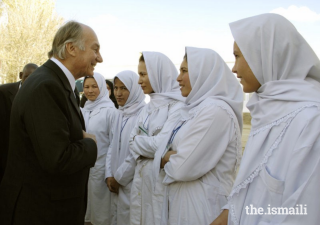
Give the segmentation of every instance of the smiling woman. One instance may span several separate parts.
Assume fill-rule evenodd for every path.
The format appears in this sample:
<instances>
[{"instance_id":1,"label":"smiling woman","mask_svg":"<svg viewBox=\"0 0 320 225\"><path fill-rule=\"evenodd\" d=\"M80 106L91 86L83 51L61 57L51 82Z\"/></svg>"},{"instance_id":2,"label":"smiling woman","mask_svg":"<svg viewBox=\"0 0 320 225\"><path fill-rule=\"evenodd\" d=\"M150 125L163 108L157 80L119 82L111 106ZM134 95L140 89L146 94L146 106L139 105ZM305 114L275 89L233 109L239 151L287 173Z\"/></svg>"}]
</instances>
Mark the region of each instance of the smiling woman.
<instances>
[{"instance_id":1,"label":"smiling woman","mask_svg":"<svg viewBox=\"0 0 320 225\"><path fill-rule=\"evenodd\" d=\"M94 166L90 170L88 185L88 204L85 221L94 224L107 224L110 220L110 210L111 192L106 188L105 179L105 173L106 158L108 151L110 142L110 138L112 135L112 128L115 118L117 118L118 113L114 106L113 102L109 99L104 77L100 74L94 72L94 75L85 77L84 84L84 92L88 100L82 110L83 116L85 121L86 131L96 135L98 151L97 159Z\"/></svg>"},{"instance_id":2,"label":"smiling woman","mask_svg":"<svg viewBox=\"0 0 320 225\"><path fill-rule=\"evenodd\" d=\"M91 101L95 101L99 95L100 93L100 91L96 81L93 77L86 77L84 82L83 89L85 95L87 99Z\"/></svg>"},{"instance_id":3,"label":"smiling woman","mask_svg":"<svg viewBox=\"0 0 320 225\"><path fill-rule=\"evenodd\" d=\"M162 157L160 167L164 167L165 175L163 182L166 186L162 218L168 220L167 224L185 225L208 224L218 216L222 207L227 203L227 197L231 189L241 157L242 103L242 93L241 88L237 80L221 57L213 50L201 48L186 47L188 63L185 56L180 68L180 74L177 79L181 87L181 94L186 97L186 105L180 109L178 122L172 128L171 135L166 148L159 152Z\"/></svg>"},{"instance_id":4,"label":"smiling woman","mask_svg":"<svg viewBox=\"0 0 320 225\"><path fill-rule=\"evenodd\" d=\"M188 68L187 56L185 54L185 56L182 63L180 67L180 73L177 79L177 80L179 83L181 93L183 97L187 97L191 91L192 89L190 82Z\"/></svg>"}]
</instances>

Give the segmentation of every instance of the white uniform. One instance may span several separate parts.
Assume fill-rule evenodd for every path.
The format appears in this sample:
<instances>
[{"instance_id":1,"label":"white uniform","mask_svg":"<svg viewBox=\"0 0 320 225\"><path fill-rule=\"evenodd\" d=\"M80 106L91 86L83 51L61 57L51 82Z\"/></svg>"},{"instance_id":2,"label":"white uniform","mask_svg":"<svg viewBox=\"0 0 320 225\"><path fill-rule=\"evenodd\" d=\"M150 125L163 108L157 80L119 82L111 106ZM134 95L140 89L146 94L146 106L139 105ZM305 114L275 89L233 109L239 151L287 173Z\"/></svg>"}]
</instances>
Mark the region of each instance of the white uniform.
<instances>
[{"instance_id":1,"label":"white uniform","mask_svg":"<svg viewBox=\"0 0 320 225\"><path fill-rule=\"evenodd\" d=\"M167 184L162 220L162 224L179 225L210 224L220 213L223 206L227 203L227 199L232 187L241 155L241 150L242 102L243 95L239 83L228 67L217 53L209 49L186 47L189 79L192 89L186 99L186 106L180 109L180 122L174 128L167 148L178 152L170 157L164 168L166 175L162 183Z\"/></svg>"},{"instance_id":2,"label":"white uniform","mask_svg":"<svg viewBox=\"0 0 320 225\"><path fill-rule=\"evenodd\" d=\"M95 166L90 169L88 184L88 199L87 210L85 220L86 222L90 222L94 225L104 225L111 224L110 208L111 200L111 193L108 188L105 182L105 173L106 157L108 152L110 141L109 136L112 136L112 126L117 115L117 108L100 108L95 110L91 112L88 123L86 125L86 132L92 134L96 136L98 151L97 162L96 160Z\"/></svg>"},{"instance_id":3,"label":"white uniform","mask_svg":"<svg viewBox=\"0 0 320 225\"><path fill-rule=\"evenodd\" d=\"M275 141L274 135L286 129L285 134L281 137L281 141L269 157L267 163L262 165L261 169L255 178L247 182L242 179L237 182L234 191L236 196L234 201L232 198L230 202L231 207L236 207L237 217L231 217L232 213L231 209L229 215L230 224L238 224L232 223L232 219L238 218L239 224L255 224L259 225L276 224L317 224L320 218L319 214L320 204L318 200L318 195L320 183L320 132L319 128L320 122L320 105L316 106L308 107L294 113L271 128L252 130L250 134L244 156L242 161L243 165L252 164L253 159L267 159L266 155ZM255 145L255 141L265 139L258 156L255 154L250 155L250 151ZM237 207L238 198L242 199L243 208ZM260 216L253 208L262 208L263 212ZM287 215L280 215L286 212L282 210L291 210L294 209L292 216L287 211ZM242 167L240 166L239 174L243 179ZM251 173L254 173L256 168L252 167ZM240 190L240 195L236 194Z\"/></svg>"},{"instance_id":4,"label":"white uniform","mask_svg":"<svg viewBox=\"0 0 320 225\"><path fill-rule=\"evenodd\" d=\"M118 224L119 225L125 225L130 223L130 199L131 187L135 169L136 165L136 161L131 154L128 147L127 149L122 146L125 141L129 142L130 134L132 130L136 123L137 115L129 117L123 117L122 123L123 131L122 129L119 145L120 149L116 154L111 152L112 146L110 146L110 151L107 157L107 165L112 165L110 164L115 163L117 168L113 171L111 168L107 169L106 177L114 177L120 185L118 194L111 193L111 211L112 225Z\"/></svg>"},{"instance_id":5,"label":"white uniform","mask_svg":"<svg viewBox=\"0 0 320 225\"><path fill-rule=\"evenodd\" d=\"M236 163L237 145L237 139L235 135L235 128L232 119L224 109L219 106L212 104L202 107L208 102L204 101L198 107L202 109L195 117L184 124L177 133L173 141L171 148L177 151L177 154L171 156L170 161L165 167L165 171L167 175L164 180L164 184L171 184L168 186L169 212L169 224L191 225L196 224L210 224L220 213L222 208L227 202L227 197L231 190L235 176L234 167ZM219 128L219 134L215 131Z\"/></svg>"},{"instance_id":6,"label":"white uniform","mask_svg":"<svg viewBox=\"0 0 320 225\"><path fill-rule=\"evenodd\" d=\"M98 73L94 73L93 77L96 81L100 92L98 97L93 101L88 100L85 105L81 110L83 114L87 133L96 135L98 153L95 166L90 169L88 184L88 198L87 209L85 217L85 222L90 222L94 225L108 225L111 223L110 214L110 206L111 200L110 198L111 194L105 182L105 170L106 158L110 142L110 136L112 136L112 128L115 118L117 118L118 112L113 103L109 98L109 94L106 85L104 77Z\"/></svg>"},{"instance_id":7,"label":"white uniform","mask_svg":"<svg viewBox=\"0 0 320 225\"><path fill-rule=\"evenodd\" d=\"M135 169L134 181L133 181L131 193L130 220L130 224L143 224L147 225L156 224L160 224L161 215L164 190L164 186L162 183L164 176L164 171L161 172L155 184L153 184L153 161L154 155L158 149L158 147L167 142L173 128L177 122L180 116L179 113L179 109L185 104L176 101L169 105L168 118L162 129L153 134L150 133L146 134L138 127L147 127L150 122L148 119L147 105L143 110L139 116L138 123L131 134L131 140L135 135L135 140L131 142L130 147L134 157L137 161L137 165Z\"/></svg>"},{"instance_id":8,"label":"white uniform","mask_svg":"<svg viewBox=\"0 0 320 225\"><path fill-rule=\"evenodd\" d=\"M178 110L184 105L184 99L180 93L178 84L176 81L178 74L177 69L168 57L161 53L157 52L142 52L145 62L149 80L153 91L150 95L150 101L143 109L139 116L136 126L132 132L130 139L130 150L134 158L137 162L131 193L130 222L133 225L160 225L164 188L162 181L164 174L163 170L159 177L153 177L153 163L156 152L163 151L170 137L170 133L177 122L179 118Z\"/></svg>"},{"instance_id":9,"label":"white uniform","mask_svg":"<svg viewBox=\"0 0 320 225\"><path fill-rule=\"evenodd\" d=\"M146 105L144 101L145 96L138 83L138 75L131 71L126 70L119 73L115 76L115 79L119 79L126 87L130 93L124 106L119 106L119 116L113 125L113 136L107 156L106 169L106 178L113 177L120 185L118 194L111 193L111 215L112 225L130 225L130 200L131 186L136 165L136 161L131 154L129 148L129 140L131 132L137 122L137 118L145 105Z\"/></svg>"},{"instance_id":10,"label":"white uniform","mask_svg":"<svg viewBox=\"0 0 320 225\"><path fill-rule=\"evenodd\" d=\"M252 71L261 86L252 96L247 105L252 117L252 127L239 171L228 201L229 215L229 224L243 225L252 224L262 225L273 224L288 224L292 225L309 224L319 224L320 218L320 206L319 195L320 177L319 173L320 165L320 114L319 110L320 104L320 61L308 44L288 20L278 14L264 14L231 23L230 27L235 40ZM307 215L303 214L305 207Z\"/></svg>"}]
</instances>

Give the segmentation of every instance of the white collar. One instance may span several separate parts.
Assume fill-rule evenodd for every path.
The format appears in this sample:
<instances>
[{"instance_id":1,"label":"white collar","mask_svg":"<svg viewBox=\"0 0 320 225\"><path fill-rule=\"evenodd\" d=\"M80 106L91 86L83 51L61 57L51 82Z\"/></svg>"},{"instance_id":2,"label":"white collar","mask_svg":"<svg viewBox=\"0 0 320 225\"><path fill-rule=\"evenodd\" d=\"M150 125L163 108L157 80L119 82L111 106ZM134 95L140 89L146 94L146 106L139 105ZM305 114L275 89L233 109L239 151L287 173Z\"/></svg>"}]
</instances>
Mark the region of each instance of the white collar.
<instances>
[{"instance_id":1,"label":"white collar","mask_svg":"<svg viewBox=\"0 0 320 225\"><path fill-rule=\"evenodd\" d=\"M68 80L73 91L75 90L75 79L71 72L58 60L56 58L52 57L53 58L50 58L53 62L57 64L64 73L66 76Z\"/></svg>"}]
</instances>

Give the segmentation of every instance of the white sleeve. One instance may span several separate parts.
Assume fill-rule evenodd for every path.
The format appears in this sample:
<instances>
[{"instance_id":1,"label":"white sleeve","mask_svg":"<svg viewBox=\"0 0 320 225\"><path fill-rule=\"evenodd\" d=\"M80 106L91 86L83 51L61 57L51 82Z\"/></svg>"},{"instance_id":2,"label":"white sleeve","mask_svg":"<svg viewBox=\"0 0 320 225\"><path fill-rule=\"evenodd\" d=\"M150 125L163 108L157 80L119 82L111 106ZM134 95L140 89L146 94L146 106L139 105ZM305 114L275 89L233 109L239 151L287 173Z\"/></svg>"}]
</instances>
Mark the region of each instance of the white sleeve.
<instances>
[{"instance_id":1,"label":"white sleeve","mask_svg":"<svg viewBox=\"0 0 320 225\"><path fill-rule=\"evenodd\" d=\"M109 116L109 136L110 143L108 149L106 158L105 171L105 179L109 177L113 177L112 171L111 169L112 151L112 146L114 141L113 139L114 125L115 119L117 115L116 114L118 113L116 110L112 112L112 116Z\"/></svg>"},{"instance_id":2,"label":"white sleeve","mask_svg":"<svg viewBox=\"0 0 320 225\"><path fill-rule=\"evenodd\" d=\"M234 128L232 120L226 112L218 106L208 107L204 109L193 119L187 122L190 129L184 133L183 140L179 144L176 150L178 154L171 155L169 161L164 167L166 174L163 183L168 184L177 181L190 181L198 179L214 168L220 160L225 152L230 142L230 137L232 138L231 132L234 132Z\"/></svg>"},{"instance_id":3,"label":"white sleeve","mask_svg":"<svg viewBox=\"0 0 320 225\"><path fill-rule=\"evenodd\" d=\"M162 142L167 142L170 137L172 131L177 122L180 117L180 110L176 110L173 112L169 113L169 114L168 118L160 132L160 133L155 136L148 136L136 135L134 141L130 141L130 149L132 154L135 159L137 159L140 155L149 158L154 158L155 153Z\"/></svg>"},{"instance_id":4,"label":"white sleeve","mask_svg":"<svg viewBox=\"0 0 320 225\"><path fill-rule=\"evenodd\" d=\"M111 134L109 134L110 140L111 140L108 150L106 159L105 170L105 179L109 177L113 177L113 175L111 169L112 148L113 140L113 134L111 138Z\"/></svg>"},{"instance_id":5,"label":"white sleeve","mask_svg":"<svg viewBox=\"0 0 320 225\"><path fill-rule=\"evenodd\" d=\"M130 152L129 154L125 160L119 167L116 172L115 171L114 177L117 181L117 182L123 186L125 186L129 184L133 179L135 171L136 163L136 161Z\"/></svg>"},{"instance_id":6,"label":"white sleeve","mask_svg":"<svg viewBox=\"0 0 320 225\"><path fill-rule=\"evenodd\" d=\"M135 141L133 139L137 138L135 137L139 135L139 125L138 120L134 127L130 135L129 142L129 144L130 152L132 156L135 160L139 158L140 155L133 151L131 145L132 147L132 143Z\"/></svg>"}]
</instances>

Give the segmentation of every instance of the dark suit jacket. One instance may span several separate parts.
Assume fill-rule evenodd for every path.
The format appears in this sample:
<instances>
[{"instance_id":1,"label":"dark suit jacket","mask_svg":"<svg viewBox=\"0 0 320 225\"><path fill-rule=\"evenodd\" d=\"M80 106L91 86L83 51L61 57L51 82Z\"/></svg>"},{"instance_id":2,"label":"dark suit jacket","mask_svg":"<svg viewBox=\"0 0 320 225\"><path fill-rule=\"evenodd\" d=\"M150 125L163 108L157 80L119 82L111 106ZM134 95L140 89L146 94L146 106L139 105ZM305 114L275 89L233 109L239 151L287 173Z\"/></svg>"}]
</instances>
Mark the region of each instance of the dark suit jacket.
<instances>
[{"instance_id":1,"label":"dark suit jacket","mask_svg":"<svg viewBox=\"0 0 320 225\"><path fill-rule=\"evenodd\" d=\"M84 122L75 97L68 80L60 68L53 61L48 60L45 64L38 68L24 83L16 96L12 107L9 151L7 167L0 188L0 225L10 225L83 225L86 209L88 176L90 167L94 166L97 155L97 148L95 142L91 139L83 139Z\"/></svg>"},{"instance_id":2,"label":"dark suit jacket","mask_svg":"<svg viewBox=\"0 0 320 225\"><path fill-rule=\"evenodd\" d=\"M9 139L10 121L10 117L12 104L16 94L17 93L19 89L20 81L19 82L0 85L0 128L1 126L0 133L0 183L1 183L6 165L7 158L9 145Z\"/></svg>"}]
</instances>

